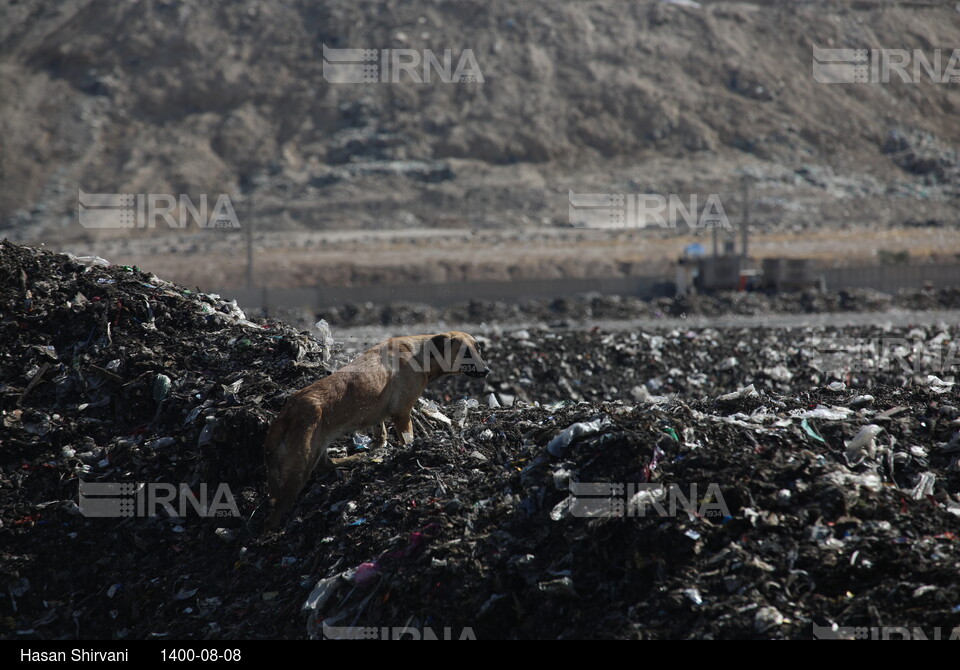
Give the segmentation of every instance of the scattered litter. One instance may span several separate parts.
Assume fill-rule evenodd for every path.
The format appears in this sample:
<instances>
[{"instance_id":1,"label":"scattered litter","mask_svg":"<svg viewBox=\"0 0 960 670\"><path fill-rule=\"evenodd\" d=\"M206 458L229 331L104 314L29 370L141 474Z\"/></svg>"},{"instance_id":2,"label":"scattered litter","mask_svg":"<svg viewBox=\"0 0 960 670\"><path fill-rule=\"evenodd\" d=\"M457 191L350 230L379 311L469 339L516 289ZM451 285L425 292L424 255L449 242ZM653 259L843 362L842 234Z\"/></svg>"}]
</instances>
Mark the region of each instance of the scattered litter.
<instances>
[{"instance_id":1,"label":"scattered litter","mask_svg":"<svg viewBox=\"0 0 960 670\"><path fill-rule=\"evenodd\" d=\"M422 397L419 402L419 410L427 417L433 419L447 426L452 426L452 420L442 412L436 402Z\"/></svg>"}]
</instances>

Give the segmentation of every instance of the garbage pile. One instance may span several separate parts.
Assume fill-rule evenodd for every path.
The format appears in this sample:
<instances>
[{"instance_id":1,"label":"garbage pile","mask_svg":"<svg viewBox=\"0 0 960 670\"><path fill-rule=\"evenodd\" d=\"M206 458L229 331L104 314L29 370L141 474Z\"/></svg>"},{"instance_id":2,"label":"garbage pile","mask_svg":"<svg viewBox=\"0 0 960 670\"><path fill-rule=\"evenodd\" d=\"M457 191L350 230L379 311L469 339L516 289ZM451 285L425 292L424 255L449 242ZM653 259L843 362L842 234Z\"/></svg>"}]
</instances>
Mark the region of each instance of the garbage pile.
<instances>
[{"instance_id":1,"label":"garbage pile","mask_svg":"<svg viewBox=\"0 0 960 670\"><path fill-rule=\"evenodd\" d=\"M251 322L234 302L180 287L134 268L113 266L98 257L70 258L4 242L0 248L0 322L4 449L6 454L31 458L38 442L63 450L58 467L79 468L84 472L114 470L170 461L180 474L202 463L209 475L213 466L247 476L246 459L260 460L259 450L272 412L278 410L289 393L326 373L322 360L329 355L318 342L279 322Z\"/></svg>"},{"instance_id":2,"label":"garbage pile","mask_svg":"<svg viewBox=\"0 0 960 670\"><path fill-rule=\"evenodd\" d=\"M665 328L648 332L637 330L622 331L508 328L496 335L481 338L486 348L495 347L499 373L487 381L499 404L507 407L515 401L637 401L712 397L749 384L766 393L787 395L836 382L868 392L874 386L903 387L922 382L930 375L955 374L960 367L960 327L941 323L903 328L872 326L814 326L803 328ZM464 379L451 380L440 400L451 400L471 388Z\"/></svg>"},{"instance_id":3,"label":"garbage pile","mask_svg":"<svg viewBox=\"0 0 960 670\"><path fill-rule=\"evenodd\" d=\"M0 637L15 639L243 639L361 637L542 638L787 638L883 636L889 627L946 638L960 622L960 518L960 411L955 382L958 328L944 323L901 328L704 329L643 332L512 330L480 339L492 375L485 381L449 378L430 386L415 414L415 442L391 443L354 469L313 476L278 534L261 534L265 495L261 449L266 428L288 395L337 365L336 328L315 338L276 322L250 320L231 302L185 289L138 270L2 243L0 247L0 348ZM159 506L154 517L139 508L94 517L80 493L80 483L186 484L193 493L227 484L231 493L216 515ZM361 434L338 441L335 451L363 449L368 441Z\"/></svg>"},{"instance_id":4,"label":"garbage pile","mask_svg":"<svg viewBox=\"0 0 960 670\"><path fill-rule=\"evenodd\" d=\"M514 302L473 300L441 308L418 303L397 302L386 305L371 303L352 303L319 311L317 316L334 326L345 327L378 325L393 326L421 323L468 323L534 321L549 323L582 323L594 320L621 320L683 316L756 315L783 313L865 312L884 311L893 308L912 310L960 309L960 288L926 289L902 289L894 295L864 288L822 292L812 290L769 294L757 292L719 292L714 294L646 299L630 296L587 294L551 299L527 299Z\"/></svg>"}]
</instances>

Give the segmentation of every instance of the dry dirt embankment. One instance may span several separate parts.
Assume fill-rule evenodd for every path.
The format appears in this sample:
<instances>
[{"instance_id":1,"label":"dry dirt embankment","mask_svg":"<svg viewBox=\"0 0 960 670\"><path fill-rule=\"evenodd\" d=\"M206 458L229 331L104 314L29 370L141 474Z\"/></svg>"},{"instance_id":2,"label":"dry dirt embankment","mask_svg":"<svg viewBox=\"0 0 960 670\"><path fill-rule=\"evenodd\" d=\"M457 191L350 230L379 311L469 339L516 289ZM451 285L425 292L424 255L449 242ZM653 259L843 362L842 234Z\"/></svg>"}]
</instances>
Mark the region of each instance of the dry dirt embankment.
<instances>
[{"instance_id":1,"label":"dry dirt embankment","mask_svg":"<svg viewBox=\"0 0 960 670\"><path fill-rule=\"evenodd\" d=\"M960 32L960 15L950 3L708 2L698 9L659 2L496 2L476 8L453 2L249 2L225 5L163 0L133 4L72 1L62 3L22 2L0 8L0 225L7 236L59 245L111 239L77 226L77 192L231 193L241 220L263 232L351 228L435 228L489 229L567 225L567 192L718 193L734 221L739 215L740 173L751 175L753 220L763 229L804 236L810 228L860 230L858 252L868 255L885 245L911 247L909 229L893 232L900 240L874 240L876 231L914 221L955 228L959 96L956 84L913 83L823 85L812 79L812 46L942 51L945 64ZM473 50L485 83L332 85L322 75L322 46ZM193 282L195 266L209 266L211 275L228 275L236 259L221 251L181 264L159 258L168 277ZM294 283L317 279L296 250L262 266L266 275ZM508 275L523 271L524 263L481 256L447 272ZM599 259L591 254L580 264L562 256L528 262L535 272L567 264L574 275ZM153 252L134 231L130 254L114 260L148 266ZM959 250L955 236L915 246L915 254ZM426 275L433 261L421 248L402 261ZM644 262L664 255L658 246L633 256ZM359 275L370 274L361 257Z\"/></svg>"}]
</instances>

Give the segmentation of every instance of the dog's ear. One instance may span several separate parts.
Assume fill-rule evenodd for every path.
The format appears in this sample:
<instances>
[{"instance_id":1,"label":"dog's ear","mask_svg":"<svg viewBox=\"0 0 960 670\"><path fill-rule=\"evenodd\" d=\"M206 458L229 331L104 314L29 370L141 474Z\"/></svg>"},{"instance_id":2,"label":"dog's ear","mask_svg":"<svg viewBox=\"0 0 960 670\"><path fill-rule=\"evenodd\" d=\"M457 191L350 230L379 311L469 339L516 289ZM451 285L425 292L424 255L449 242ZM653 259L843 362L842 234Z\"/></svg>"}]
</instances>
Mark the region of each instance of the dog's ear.
<instances>
[{"instance_id":1,"label":"dog's ear","mask_svg":"<svg viewBox=\"0 0 960 670\"><path fill-rule=\"evenodd\" d=\"M426 369L431 370L438 364L442 370L444 367L444 362L450 354L450 343L447 334L439 334L431 337L429 341L425 344L423 352L423 364Z\"/></svg>"},{"instance_id":2,"label":"dog's ear","mask_svg":"<svg viewBox=\"0 0 960 670\"><path fill-rule=\"evenodd\" d=\"M430 341L433 348L436 352L440 353L444 352L446 346L446 342L449 338L446 333L433 336Z\"/></svg>"}]
</instances>

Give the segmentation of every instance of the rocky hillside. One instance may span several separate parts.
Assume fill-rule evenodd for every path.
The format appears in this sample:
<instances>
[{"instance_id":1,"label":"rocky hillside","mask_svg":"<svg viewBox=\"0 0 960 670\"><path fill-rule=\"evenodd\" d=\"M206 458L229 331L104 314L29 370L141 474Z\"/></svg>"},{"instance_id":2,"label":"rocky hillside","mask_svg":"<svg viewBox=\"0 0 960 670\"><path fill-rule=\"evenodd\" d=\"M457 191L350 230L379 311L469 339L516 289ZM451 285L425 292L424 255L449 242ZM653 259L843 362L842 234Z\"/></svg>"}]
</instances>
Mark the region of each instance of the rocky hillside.
<instances>
[{"instance_id":1,"label":"rocky hillside","mask_svg":"<svg viewBox=\"0 0 960 670\"><path fill-rule=\"evenodd\" d=\"M782 1L677 3L659 0L574 2L496 1L477 6L451 1L211 2L200 0L144 0L133 3L22 0L0 6L0 225L10 237L55 240L82 237L76 218L78 188L93 193L231 193L241 217L266 229L566 224L568 191L700 191L731 189L742 167L772 190L756 211L773 221L852 220L868 224L901 223L913 212L929 217L948 216L956 167L960 89L949 83L819 85L812 76L812 47L943 50L945 64L960 32L960 16L953 3L807 2ZM323 77L323 48L429 49L438 54L472 50L484 82L329 84Z\"/></svg>"}]
</instances>

